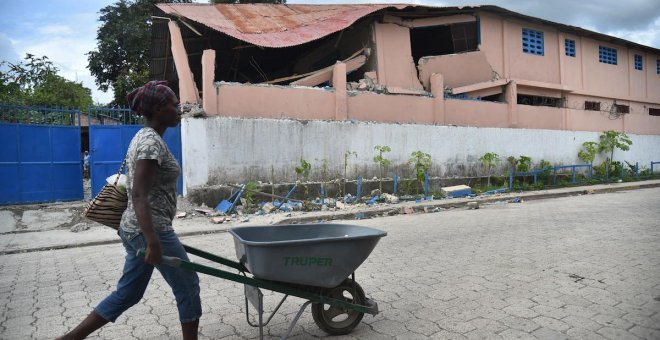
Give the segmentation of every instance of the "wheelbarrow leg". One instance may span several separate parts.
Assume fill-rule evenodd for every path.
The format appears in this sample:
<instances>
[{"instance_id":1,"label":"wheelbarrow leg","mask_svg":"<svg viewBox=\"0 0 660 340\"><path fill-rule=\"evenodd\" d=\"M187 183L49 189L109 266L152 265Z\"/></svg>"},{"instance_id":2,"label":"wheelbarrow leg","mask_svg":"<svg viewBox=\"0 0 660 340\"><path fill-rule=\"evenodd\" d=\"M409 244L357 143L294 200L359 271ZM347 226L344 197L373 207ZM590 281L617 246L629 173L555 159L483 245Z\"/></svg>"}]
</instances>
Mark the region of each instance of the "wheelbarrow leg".
<instances>
[{"instance_id":1,"label":"wheelbarrow leg","mask_svg":"<svg viewBox=\"0 0 660 340\"><path fill-rule=\"evenodd\" d=\"M302 305L297 314L290 325L287 332L281 339L284 340L289 336L295 326L295 325L302 314L304 310L308 305L312 303L312 301L307 301Z\"/></svg>"}]
</instances>

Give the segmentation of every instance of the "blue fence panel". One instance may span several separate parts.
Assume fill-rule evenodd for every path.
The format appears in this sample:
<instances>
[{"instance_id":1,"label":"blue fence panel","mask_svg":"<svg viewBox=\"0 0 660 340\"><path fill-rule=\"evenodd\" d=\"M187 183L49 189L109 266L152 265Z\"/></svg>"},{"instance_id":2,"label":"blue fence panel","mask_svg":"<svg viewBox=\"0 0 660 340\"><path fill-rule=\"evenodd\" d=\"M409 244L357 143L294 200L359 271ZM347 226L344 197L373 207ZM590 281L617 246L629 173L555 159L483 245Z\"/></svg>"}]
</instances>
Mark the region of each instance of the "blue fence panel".
<instances>
[{"instance_id":1,"label":"blue fence panel","mask_svg":"<svg viewBox=\"0 0 660 340\"><path fill-rule=\"evenodd\" d=\"M0 126L0 143L2 147L0 153L0 204L16 204L79 200L83 198L80 132L80 126L38 125L32 124L12 123L5 120Z\"/></svg>"},{"instance_id":2,"label":"blue fence panel","mask_svg":"<svg viewBox=\"0 0 660 340\"><path fill-rule=\"evenodd\" d=\"M90 172L92 196L97 195L106 183L106 178L117 173L123 161L132 138L143 126L144 119L133 114L129 108L89 108L89 112L90 164ZM182 167L181 125L174 128L168 128L163 137L168 147ZM182 194L182 173L178 180L178 193Z\"/></svg>"}]
</instances>

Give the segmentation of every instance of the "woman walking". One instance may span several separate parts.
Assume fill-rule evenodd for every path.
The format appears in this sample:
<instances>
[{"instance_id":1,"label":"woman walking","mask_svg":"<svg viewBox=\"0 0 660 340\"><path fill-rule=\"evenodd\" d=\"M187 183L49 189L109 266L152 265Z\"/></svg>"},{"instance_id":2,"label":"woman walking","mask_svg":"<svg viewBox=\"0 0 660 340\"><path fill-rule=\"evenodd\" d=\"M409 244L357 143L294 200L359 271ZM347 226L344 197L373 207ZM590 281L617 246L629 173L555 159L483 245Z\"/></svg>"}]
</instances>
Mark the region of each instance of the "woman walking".
<instances>
[{"instance_id":1,"label":"woman walking","mask_svg":"<svg viewBox=\"0 0 660 340\"><path fill-rule=\"evenodd\" d=\"M150 280L154 268L158 269L173 291L176 301L184 339L197 339L198 323L202 313L201 309L199 281L196 273L159 264L163 255L188 259L187 255L172 227L172 223L176 210L177 179L180 173L180 167L165 143L162 137L167 128L177 126L182 118L178 100L174 92L161 81L151 81L127 95L132 110L146 118L145 126L133 138L129 146L126 157L127 193L129 198L127 209L123 214L118 232L126 251L123 273L117 284L116 290L98 304L94 310L74 329L59 339L82 339L109 322L114 322L125 311L140 301ZM145 249L146 253L144 259L135 255L138 249Z\"/></svg>"}]
</instances>

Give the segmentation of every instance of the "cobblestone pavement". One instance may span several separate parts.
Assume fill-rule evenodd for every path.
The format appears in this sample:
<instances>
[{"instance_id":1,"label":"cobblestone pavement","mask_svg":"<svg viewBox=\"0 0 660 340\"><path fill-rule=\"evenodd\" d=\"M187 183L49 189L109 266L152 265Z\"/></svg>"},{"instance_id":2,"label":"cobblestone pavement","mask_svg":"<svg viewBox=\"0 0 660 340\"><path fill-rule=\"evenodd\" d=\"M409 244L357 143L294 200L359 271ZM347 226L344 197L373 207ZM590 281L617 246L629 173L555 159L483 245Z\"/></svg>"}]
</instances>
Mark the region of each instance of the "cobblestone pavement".
<instances>
[{"instance_id":1,"label":"cobblestone pavement","mask_svg":"<svg viewBox=\"0 0 660 340\"><path fill-rule=\"evenodd\" d=\"M375 317L367 315L351 334L335 339L563 339L660 339L660 188L486 206L476 210L457 209L425 214L404 215L351 222L383 229L389 232L355 274L368 296L379 302L381 313ZM0 339L50 339L73 327L112 289L120 274L123 252L120 244L0 256ZM92 339L167 339L180 337L180 327L172 294L160 275L156 273L144 299L112 324L93 334ZM258 330L246 324L242 286L229 281L202 275L201 280L204 315L200 323L202 339L258 339ZM234 258L233 241L228 233L183 238L185 243L230 258ZM290 297L266 329L268 339L284 334L303 300ZM293 340L323 337L307 309L293 331ZM266 292L266 308L273 308L278 300L276 294Z\"/></svg>"}]
</instances>

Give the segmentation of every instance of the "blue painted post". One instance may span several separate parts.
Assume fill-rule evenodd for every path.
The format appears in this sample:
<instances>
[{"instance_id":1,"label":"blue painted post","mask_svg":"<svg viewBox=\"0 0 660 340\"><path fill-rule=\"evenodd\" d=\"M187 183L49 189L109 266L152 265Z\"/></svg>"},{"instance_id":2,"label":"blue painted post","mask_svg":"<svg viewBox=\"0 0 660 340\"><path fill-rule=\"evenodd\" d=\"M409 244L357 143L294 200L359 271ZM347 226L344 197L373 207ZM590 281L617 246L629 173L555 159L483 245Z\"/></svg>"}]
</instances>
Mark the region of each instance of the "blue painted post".
<instances>
[{"instance_id":1,"label":"blue painted post","mask_svg":"<svg viewBox=\"0 0 660 340\"><path fill-rule=\"evenodd\" d=\"M398 175L395 174L394 176L393 183L394 188L393 189L393 194L396 195L398 187L398 182L399 178Z\"/></svg>"},{"instance_id":2,"label":"blue painted post","mask_svg":"<svg viewBox=\"0 0 660 340\"><path fill-rule=\"evenodd\" d=\"M589 179L592 179L593 177L593 171L592 167L593 168L592 164L589 164Z\"/></svg>"},{"instance_id":3,"label":"blue painted post","mask_svg":"<svg viewBox=\"0 0 660 340\"><path fill-rule=\"evenodd\" d=\"M572 167L572 183L576 183L576 168L574 164Z\"/></svg>"},{"instance_id":4,"label":"blue painted post","mask_svg":"<svg viewBox=\"0 0 660 340\"><path fill-rule=\"evenodd\" d=\"M534 170L532 171L534 184L538 183L537 182L538 172Z\"/></svg>"},{"instance_id":5,"label":"blue painted post","mask_svg":"<svg viewBox=\"0 0 660 340\"><path fill-rule=\"evenodd\" d=\"M356 201L359 200L361 193L361 176L358 176L357 179L357 184L356 197Z\"/></svg>"},{"instance_id":6,"label":"blue painted post","mask_svg":"<svg viewBox=\"0 0 660 340\"><path fill-rule=\"evenodd\" d=\"M636 162L635 167L635 177L639 177L639 167L638 162Z\"/></svg>"},{"instance_id":7,"label":"blue painted post","mask_svg":"<svg viewBox=\"0 0 660 340\"><path fill-rule=\"evenodd\" d=\"M425 198L429 196L428 194L429 192L429 178L428 173L425 173L424 176L424 196Z\"/></svg>"},{"instance_id":8,"label":"blue painted post","mask_svg":"<svg viewBox=\"0 0 660 340\"><path fill-rule=\"evenodd\" d=\"M556 173L557 167L555 167L557 166L553 167L553 185L556 185Z\"/></svg>"},{"instance_id":9,"label":"blue painted post","mask_svg":"<svg viewBox=\"0 0 660 340\"><path fill-rule=\"evenodd\" d=\"M512 190L513 188L513 170L511 166L509 169L509 190Z\"/></svg>"},{"instance_id":10,"label":"blue painted post","mask_svg":"<svg viewBox=\"0 0 660 340\"><path fill-rule=\"evenodd\" d=\"M609 162L608 164L606 160L605 163L605 180L608 181L609 179Z\"/></svg>"},{"instance_id":11,"label":"blue painted post","mask_svg":"<svg viewBox=\"0 0 660 340\"><path fill-rule=\"evenodd\" d=\"M320 192L321 190L321 203L322 207L324 205L324 201L325 193L323 183L321 183Z\"/></svg>"}]
</instances>

